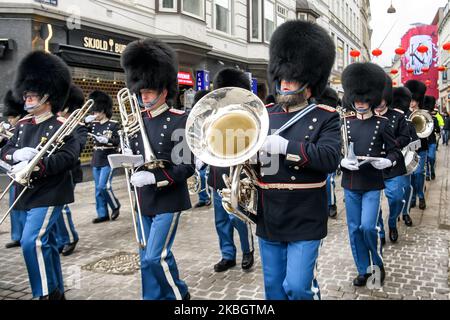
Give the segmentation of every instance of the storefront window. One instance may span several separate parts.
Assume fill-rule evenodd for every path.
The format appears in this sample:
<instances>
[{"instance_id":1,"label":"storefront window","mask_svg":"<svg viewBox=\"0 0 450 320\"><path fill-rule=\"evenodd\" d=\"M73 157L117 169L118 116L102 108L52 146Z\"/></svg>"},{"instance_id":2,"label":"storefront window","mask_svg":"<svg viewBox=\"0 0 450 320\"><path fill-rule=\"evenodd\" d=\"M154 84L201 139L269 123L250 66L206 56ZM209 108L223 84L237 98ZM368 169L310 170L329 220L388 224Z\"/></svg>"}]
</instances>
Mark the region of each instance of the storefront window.
<instances>
[{"instance_id":1,"label":"storefront window","mask_svg":"<svg viewBox=\"0 0 450 320\"><path fill-rule=\"evenodd\" d=\"M201 19L204 19L204 1L202 0L182 0L182 9L183 13L194 16Z\"/></svg>"},{"instance_id":2,"label":"storefront window","mask_svg":"<svg viewBox=\"0 0 450 320\"><path fill-rule=\"evenodd\" d=\"M230 33L231 23L231 4L230 0L215 0L215 26L216 30L221 31L226 33Z\"/></svg>"},{"instance_id":3,"label":"storefront window","mask_svg":"<svg viewBox=\"0 0 450 320\"><path fill-rule=\"evenodd\" d=\"M273 1L265 0L264 5L264 26L265 34L264 41L269 42L275 28L275 9Z\"/></svg>"}]
</instances>

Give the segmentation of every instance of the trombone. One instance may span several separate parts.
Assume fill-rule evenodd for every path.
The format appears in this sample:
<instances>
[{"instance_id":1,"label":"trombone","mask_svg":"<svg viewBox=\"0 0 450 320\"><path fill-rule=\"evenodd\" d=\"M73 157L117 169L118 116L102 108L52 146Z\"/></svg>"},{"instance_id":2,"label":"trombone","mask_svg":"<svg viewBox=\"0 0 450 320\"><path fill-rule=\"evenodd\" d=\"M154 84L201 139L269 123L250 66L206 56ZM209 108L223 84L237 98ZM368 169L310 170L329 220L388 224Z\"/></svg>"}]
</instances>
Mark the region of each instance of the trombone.
<instances>
[{"instance_id":1,"label":"trombone","mask_svg":"<svg viewBox=\"0 0 450 320\"><path fill-rule=\"evenodd\" d=\"M136 241L142 250L148 245L144 235L144 229L141 209L139 205L137 187L131 187L130 179L132 174L143 167L150 170L160 168L165 168L167 162L163 160L158 160L155 155L152 149L145 130L145 127L140 108L135 94L132 94L128 88L123 88L118 92L117 96L122 125L122 129L119 133L122 154L109 155L108 159L112 168L116 168L120 167L124 168L127 185L128 195L131 207L131 214ZM139 132L144 149L144 155L130 155L127 150L131 150L130 145L130 139Z\"/></svg>"},{"instance_id":2,"label":"trombone","mask_svg":"<svg viewBox=\"0 0 450 320\"><path fill-rule=\"evenodd\" d=\"M12 187L15 182L23 186L24 188L5 214L0 221L0 225L2 224L27 190L32 187L32 180L31 175L41 159L45 157L49 157L65 144L65 139L72 133L85 117L95 102L91 99L86 102L81 108L74 111L58 129L52 136L51 138L42 140L36 148L39 152L28 163L24 168L17 172L12 173L8 173L8 175L12 180L11 182L0 196L0 200L2 200Z\"/></svg>"}]
</instances>

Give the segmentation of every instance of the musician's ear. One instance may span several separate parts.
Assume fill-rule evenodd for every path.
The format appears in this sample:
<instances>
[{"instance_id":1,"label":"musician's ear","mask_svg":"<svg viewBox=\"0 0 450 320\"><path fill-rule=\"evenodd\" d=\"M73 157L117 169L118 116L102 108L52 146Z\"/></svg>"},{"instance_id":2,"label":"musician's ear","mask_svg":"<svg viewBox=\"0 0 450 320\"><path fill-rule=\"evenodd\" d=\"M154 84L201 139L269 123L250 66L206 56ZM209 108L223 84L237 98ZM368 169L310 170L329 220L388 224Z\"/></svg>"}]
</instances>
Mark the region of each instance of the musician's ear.
<instances>
[{"instance_id":1,"label":"musician's ear","mask_svg":"<svg viewBox=\"0 0 450 320\"><path fill-rule=\"evenodd\" d=\"M311 87L308 86L305 90L306 98L306 99L310 99L312 96L312 91Z\"/></svg>"}]
</instances>

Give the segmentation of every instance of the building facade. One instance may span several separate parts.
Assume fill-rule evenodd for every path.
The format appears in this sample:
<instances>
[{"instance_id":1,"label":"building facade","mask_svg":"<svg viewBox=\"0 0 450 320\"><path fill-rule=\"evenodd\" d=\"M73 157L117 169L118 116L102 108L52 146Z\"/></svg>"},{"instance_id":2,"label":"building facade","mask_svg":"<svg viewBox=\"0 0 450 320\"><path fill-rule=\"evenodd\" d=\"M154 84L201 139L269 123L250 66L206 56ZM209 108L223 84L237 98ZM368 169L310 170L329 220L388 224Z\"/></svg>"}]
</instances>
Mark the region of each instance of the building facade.
<instances>
[{"instance_id":1,"label":"building facade","mask_svg":"<svg viewBox=\"0 0 450 320\"><path fill-rule=\"evenodd\" d=\"M439 99L441 111L445 112L450 113L450 91L449 72L448 68L450 68L450 52L443 49L443 44L450 42L450 0L445 7L440 9L437 14L435 20L438 19L438 27L439 39L438 43L439 57L439 66L446 66L447 70L444 72L440 72L439 83L438 81L439 91Z\"/></svg>"},{"instance_id":2,"label":"building facade","mask_svg":"<svg viewBox=\"0 0 450 320\"><path fill-rule=\"evenodd\" d=\"M370 4L368 0L156 0L9 0L0 2L0 111L4 95L11 86L18 63L29 51L42 49L57 54L70 66L74 82L82 87L86 94L97 89L103 90L114 96L125 85L123 71L120 66L120 54L129 42L144 37L156 37L170 44L178 53L180 93L190 89L211 88L211 81L218 70L226 66L240 69L247 72L253 83L253 89L262 100L268 95L267 70L270 38L274 30L285 21L292 19L315 21L326 28L335 41L337 50L337 59L330 84L340 91L340 73L350 62L349 50L358 49L363 53L363 59L367 59L370 48ZM183 107L183 96L181 94L176 106Z\"/></svg>"}]
</instances>

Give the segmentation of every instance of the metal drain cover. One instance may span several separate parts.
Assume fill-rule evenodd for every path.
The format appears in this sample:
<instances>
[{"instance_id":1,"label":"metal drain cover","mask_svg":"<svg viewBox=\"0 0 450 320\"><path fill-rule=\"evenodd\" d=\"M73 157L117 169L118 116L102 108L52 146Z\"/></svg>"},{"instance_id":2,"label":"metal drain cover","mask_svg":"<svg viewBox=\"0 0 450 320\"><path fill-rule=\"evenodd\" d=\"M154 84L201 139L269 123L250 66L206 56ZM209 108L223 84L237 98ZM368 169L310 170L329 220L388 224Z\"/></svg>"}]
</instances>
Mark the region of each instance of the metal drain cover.
<instances>
[{"instance_id":1,"label":"metal drain cover","mask_svg":"<svg viewBox=\"0 0 450 320\"><path fill-rule=\"evenodd\" d=\"M108 257L103 258L95 262L86 265L82 267L82 270L90 271L100 273L119 275L130 275L135 273L140 270L140 263L139 254L130 253L124 252L120 252L115 255Z\"/></svg>"}]
</instances>

